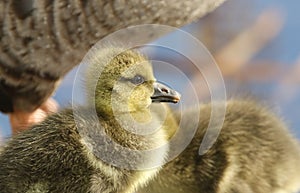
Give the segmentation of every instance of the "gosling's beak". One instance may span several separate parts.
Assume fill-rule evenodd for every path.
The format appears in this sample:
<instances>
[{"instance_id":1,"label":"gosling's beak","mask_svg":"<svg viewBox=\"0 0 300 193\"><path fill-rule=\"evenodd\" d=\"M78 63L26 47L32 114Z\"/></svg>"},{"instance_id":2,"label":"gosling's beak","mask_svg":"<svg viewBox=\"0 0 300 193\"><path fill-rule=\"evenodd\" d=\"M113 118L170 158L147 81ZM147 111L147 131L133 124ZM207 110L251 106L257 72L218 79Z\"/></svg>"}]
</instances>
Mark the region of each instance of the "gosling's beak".
<instances>
[{"instance_id":1,"label":"gosling's beak","mask_svg":"<svg viewBox=\"0 0 300 193\"><path fill-rule=\"evenodd\" d=\"M154 85L154 94L151 96L152 102L166 102L177 103L179 101L181 96L177 91L173 90L166 86L160 83L155 82Z\"/></svg>"}]
</instances>

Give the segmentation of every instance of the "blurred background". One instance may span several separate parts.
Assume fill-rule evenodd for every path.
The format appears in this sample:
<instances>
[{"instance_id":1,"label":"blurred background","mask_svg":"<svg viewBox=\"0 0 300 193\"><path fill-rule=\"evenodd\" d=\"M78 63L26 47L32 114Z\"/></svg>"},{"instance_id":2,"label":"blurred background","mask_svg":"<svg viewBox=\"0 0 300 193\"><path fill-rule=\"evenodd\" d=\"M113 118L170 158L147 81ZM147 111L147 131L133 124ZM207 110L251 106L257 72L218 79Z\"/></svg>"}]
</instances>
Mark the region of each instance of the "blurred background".
<instances>
[{"instance_id":1,"label":"blurred background","mask_svg":"<svg viewBox=\"0 0 300 193\"><path fill-rule=\"evenodd\" d=\"M241 97L251 95L272 107L274 111L281 116L296 136L300 139L300 36L300 15L298 11L300 5L300 1L294 0L285 1L279 0L254 0L250 1L242 0L230 0L210 14L196 22L182 28L184 30L190 33L205 45L216 61L223 75L228 98L237 96ZM157 50L151 50L156 59L165 59L177 66L180 65L180 69L185 69L184 71L191 81L199 82L204 81L202 75L193 71L192 65L187 65L188 61L178 54L175 54L167 50L157 48ZM57 100L61 107L71 106L72 86L76 70L75 68L67 75L54 95L54 99ZM162 37L159 41L173 41L178 50L182 49L187 50L193 55L199 55L198 51L190 48L183 39L182 41L177 33L173 33ZM7 115L0 114L0 132L4 137L9 137L11 133ZM156 72L157 76L167 76L173 81L168 81L173 88L180 90L186 85L181 84L165 70ZM204 101L211 96L205 86L196 90Z\"/></svg>"}]
</instances>

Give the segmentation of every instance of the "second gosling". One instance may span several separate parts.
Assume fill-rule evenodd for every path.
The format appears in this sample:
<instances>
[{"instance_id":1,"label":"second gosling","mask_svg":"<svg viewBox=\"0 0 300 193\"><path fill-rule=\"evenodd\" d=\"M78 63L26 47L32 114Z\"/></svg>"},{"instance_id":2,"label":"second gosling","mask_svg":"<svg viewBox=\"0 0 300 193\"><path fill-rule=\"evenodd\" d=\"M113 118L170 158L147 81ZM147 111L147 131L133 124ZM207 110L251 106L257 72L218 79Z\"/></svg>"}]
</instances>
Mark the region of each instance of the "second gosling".
<instances>
[{"instance_id":1,"label":"second gosling","mask_svg":"<svg viewBox=\"0 0 300 193\"><path fill-rule=\"evenodd\" d=\"M200 109L200 114L198 128L194 138L188 146L178 157L166 164L157 176L147 184L144 188L139 190L140 193L214 193L297 193L300 189L300 149L299 144L293 137L279 117L255 102L250 100L231 100L226 102L226 110L225 119L218 137L214 145L203 155L199 155L199 148L209 124L211 112L211 104L203 104ZM186 117L193 117L199 111L194 108L183 112ZM192 130L193 126L188 121L181 123L182 129L186 131ZM218 111L224 106L220 105L214 110ZM217 131L212 124L211 131ZM186 140L183 135L181 140ZM179 116L176 121L180 121Z\"/></svg>"}]
</instances>

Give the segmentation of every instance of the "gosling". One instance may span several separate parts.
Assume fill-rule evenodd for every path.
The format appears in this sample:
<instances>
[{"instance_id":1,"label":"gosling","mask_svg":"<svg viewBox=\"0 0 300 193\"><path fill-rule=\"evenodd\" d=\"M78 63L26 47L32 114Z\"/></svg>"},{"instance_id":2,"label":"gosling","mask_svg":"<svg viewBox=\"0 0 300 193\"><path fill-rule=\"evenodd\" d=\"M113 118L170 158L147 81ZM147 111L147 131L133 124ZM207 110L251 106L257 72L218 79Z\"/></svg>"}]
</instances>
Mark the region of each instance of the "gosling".
<instances>
[{"instance_id":1,"label":"gosling","mask_svg":"<svg viewBox=\"0 0 300 193\"><path fill-rule=\"evenodd\" d=\"M109 193L125 193L132 192L139 186L155 175L159 168L159 163L163 163L168 151L166 130L167 124L163 123L161 127L148 135L137 134L128 129L138 129L130 122L142 123L152 121L159 121L160 117L149 110L152 103L169 102L177 103L181 95L162 84L157 83L153 75L151 65L144 56L133 50L112 49L108 48L103 50L96 49L88 60L91 66L88 70L87 84L89 105L72 109L66 109L49 117L43 122L13 137L4 147L0 155L0 189L1 193ZM133 150L137 152L155 148L159 149L161 145L165 145L158 151L145 157L141 154L123 152L121 148ZM144 170L139 169L148 166L155 161L158 167ZM93 112L95 106L96 117L90 116ZM124 119L129 117L133 118L131 122ZM92 86L95 81L95 92ZM118 167L121 162L124 166ZM100 75L98 70L102 71ZM117 158L119 162L115 163Z\"/></svg>"},{"instance_id":2,"label":"gosling","mask_svg":"<svg viewBox=\"0 0 300 193\"><path fill-rule=\"evenodd\" d=\"M140 193L230 193L297 193L300 189L300 151L299 144L290 134L281 120L267 109L262 107L255 102L250 100L229 100L227 104L225 119L220 133L214 145L203 155L199 155L199 147L206 131L210 118L211 108L211 104L204 104L200 109L200 115L197 133L187 148L176 158L164 166L160 173L143 188L138 191ZM193 117L198 109L192 109L182 113L189 117ZM192 129L190 122L182 122L182 129L188 131ZM185 140L183 135L181 140Z\"/></svg>"}]
</instances>

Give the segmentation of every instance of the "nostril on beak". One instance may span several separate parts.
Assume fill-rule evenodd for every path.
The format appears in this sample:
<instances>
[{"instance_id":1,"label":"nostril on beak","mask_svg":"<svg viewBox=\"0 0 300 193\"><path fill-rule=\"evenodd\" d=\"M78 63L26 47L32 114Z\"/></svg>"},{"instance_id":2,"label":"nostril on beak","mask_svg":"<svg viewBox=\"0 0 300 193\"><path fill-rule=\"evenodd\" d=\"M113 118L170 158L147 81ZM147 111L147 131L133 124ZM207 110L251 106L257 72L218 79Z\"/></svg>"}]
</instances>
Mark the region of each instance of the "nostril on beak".
<instances>
[{"instance_id":1,"label":"nostril on beak","mask_svg":"<svg viewBox=\"0 0 300 193\"><path fill-rule=\"evenodd\" d=\"M180 94L175 91L171 89L165 85L156 82L155 84L154 82L154 92L152 96L151 95L152 102L168 102L177 103L180 99Z\"/></svg>"},{"instance_id":2,"label":"nostril on beak","mask_svg":"<svg viewBox=\"0 0 300 193\"><path fill-rule=\"evenodd\" d=\"M162 88L161 91L168 94L169 92L169 90L165 88Z\"/></svg>"}]
</instances>

